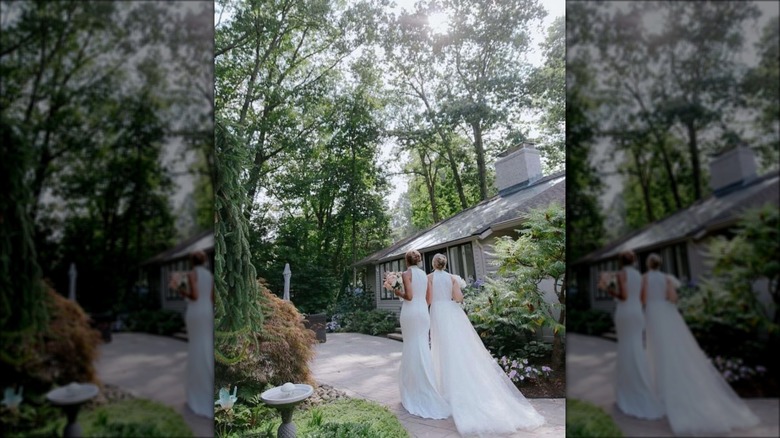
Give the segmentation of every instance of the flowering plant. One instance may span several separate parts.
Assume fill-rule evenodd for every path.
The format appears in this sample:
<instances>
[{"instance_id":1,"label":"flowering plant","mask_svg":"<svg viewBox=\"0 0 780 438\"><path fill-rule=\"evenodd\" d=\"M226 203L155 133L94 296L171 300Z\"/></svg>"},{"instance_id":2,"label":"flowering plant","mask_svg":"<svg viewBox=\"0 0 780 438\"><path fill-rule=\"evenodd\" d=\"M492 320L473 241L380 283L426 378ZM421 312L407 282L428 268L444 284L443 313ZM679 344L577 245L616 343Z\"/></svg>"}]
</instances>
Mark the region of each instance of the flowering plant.
<instances>
[{"instance_id":1,"label":"flowering plant","mask_svg":"<svg viewBox=\"0 0 780 438\"><path fill-rule=\"evenodd\" d=\"M539 368L528 364L528 359L511 359L507 356L503 356L499 359L496 359L498 363L506 373L512 382L517 383L524 381L531 381L541 377L548 378L552 371L551 367L543 366Z\"/></svg>"},{"instance_id":2,"label":"flowering plant","mask_svg":"<svg viewBox=\"0 0 780 438\"><path fill-rule=\"evenodd\" d=\"M616 289L617 285L617 279L616 272L612 271L607 271L599 273L599 279L597 287L601 290L612 290Z\"/></svg>"},{"instance_id":3,"label":"flowering plant","mask_svg":"<svg viewBox=\"0 0 780 438\"><path fill-rule=\"evenodd\" d=\"M387 272L385 275L385 279L383 285L387 290L392 291L404 291L403 284L401 274L400 272Z\"/></svg>"},{"instance_id":4,"label":"flowering plant","mask_svg":"<svg viewBox=\"0 0 780 438\"><path fill-rule=\"evenodd\" d=\"M740 358L724 358L720 356L716 356L715 358L710 360L722 375L727 382L736 382L742 380L747 380L752 377L766 373L766 368L760 365L752 368L744 364L744 361Z\"/></svg>"},{"instance_id":5,"label":"flowering plant","mask_svg":"<svg viewBox=\"0 0 780 438\"><path fill-rule=\"evenodd\" d=\"M9 409L14 410L18 409L19 404L23 401L22 391L23 393L23 387L19 388L18 392L11 387L6 387L4 391L4 396L2 400L2 405Z\"/></svg>"},{"instance_id":6,"label":"flowering plant","mask_svg":"<svg viewBox=\"0 0 780 438\"><path fill-rule=\"evenodd\" d=\"M219 391L219 399L215 401L215 405L219 405L221 409L226 410L230 410L233 406L237 400L237 386L234 386L233 394L230 394L228 388L221 388Z\"/></svg>"}]
</instances>

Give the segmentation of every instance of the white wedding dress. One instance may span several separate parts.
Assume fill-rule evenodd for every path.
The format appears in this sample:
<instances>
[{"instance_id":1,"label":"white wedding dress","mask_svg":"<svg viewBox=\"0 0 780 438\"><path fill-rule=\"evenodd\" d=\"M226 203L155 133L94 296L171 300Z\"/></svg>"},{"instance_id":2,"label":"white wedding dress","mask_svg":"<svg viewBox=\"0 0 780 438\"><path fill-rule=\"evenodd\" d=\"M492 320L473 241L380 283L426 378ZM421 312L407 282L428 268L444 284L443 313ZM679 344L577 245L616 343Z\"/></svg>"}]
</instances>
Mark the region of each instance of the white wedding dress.
<instances>
[{"instance_id":1,"label":"white wedding dress","mask_svg":"<svg viewBox=\"0 0 780 438\"><path fill-rule=\"evenodd\" d=\"M488 352L460 305L452 300L452 275L437 269L433 274L433 294L431 308L431 341L434 369L436 373L438 390L450 404L453 418L459 433L464 436L489 436L512 433L519 429L531 429L543 425L545 420L524 397Z\"/></svg>"},{"instance_id":2,"label":"white wedding dress","mask_svg":"<svg viewBox=\"0 0 780 438\"><path fill-rule=\"evenodd\" d=\"M403 345L399 377L399 386L402 406L410 413L420 417L432 419L444 419L450 417L450 409L446 401L440 396L435 387L435 376L433 370L429 345L429 338L430 318L426 301L427 278L424 272L418 267L411 267L411 285L413 297L411 301L403 301L400 317L400 321L403 337Z\"/></svg>"},{"instance_id":3,"label":"white wedding dress","mask_svg":"<svg viewBox=\"0 0 780 438\"><path fill-rule=\"evenodd\" d=\"M641 275L634 267L625 267L627 297L625 301L618 301L614 318L617 335L617 352L616 369L617 373L616 390L616 403L619 409L626 414L643 419L657 419L663 417L663 407L655 395L648 368L648 359L644 346L643 337L645 318L640 301L641 283Z\"/></svg>"},{"instance_id":4,"label":"white wedding dress","mask_svg":"<svg viewBox=\"0 0 780 438\"><path fill-rule=\"evenodd\" d=\"M648 351L655 377L657 389L673 432L677 435L704 435L723 434L735 429L749 428L758 424L759 420L728 384L707 358L692 335L675 305L666 299L666 275L654 270L647 273L646 324Z\"/></svg>"},{"instance_id":5,"label":"white wedding dress","mask_svg":"<svg viewBox=\"0 0 780 438\"><path fill-rule=\"evenodd\" d=\"M187 385L187 404L195 414L214 419L214 356L213 343L214 315L211 297L213 282L213 275L204 266L195 266L198 295L196 300L187 300L186 320L188 340Z\"/></svg>"}]
</instances>

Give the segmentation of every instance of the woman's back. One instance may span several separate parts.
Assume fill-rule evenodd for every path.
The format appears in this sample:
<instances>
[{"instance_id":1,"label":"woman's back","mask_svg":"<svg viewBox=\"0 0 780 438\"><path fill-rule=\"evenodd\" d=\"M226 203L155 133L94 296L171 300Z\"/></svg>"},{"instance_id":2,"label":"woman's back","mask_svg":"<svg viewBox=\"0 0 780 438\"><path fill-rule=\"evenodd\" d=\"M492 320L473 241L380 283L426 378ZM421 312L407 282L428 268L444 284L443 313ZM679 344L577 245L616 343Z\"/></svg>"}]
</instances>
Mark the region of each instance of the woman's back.
<instances>
[{"instance_id":1,"label":"woman's back","mask_svg":"<svg viewBox=\"0 0 780 438\"><path fill-rule=\"evenodd\" d=\"M647 283L646 296L647 303L656 302L664 302L666 299L666 284L667 282L666 275L656 270L651 270L645 274Z\"/></svg>"},{"instance_id":2,"label":"woman's back","mask_svg":"<svg viewBox=\"0 0 780 438\"><path fill-rule=\"evenodd\" d=\"M444 301L452 301L452 277L449 273L439 270L434 270L433 277L432 303Z\"/></svg>"},{"instance_id":3,"label":"woman's back","mask_svg":"<svg viewBox=\"0 0 780 438\"><path fill-rule=\"evenodd\" d=\"M634 267L627 266L622 269L626 276L626 292L627 296L625 302L635 305L640 303L641 281L641 275Z\"/></svg>"},{"instance_id":4,"label":"woman's back","mask_svg":"<svg viewBox=\"0 0 780 438\"><path fill-rule=\"evenodd\" d=\"M416 305L419 303L426 303L427 278L424 272L420 269L416 267L410 267L412 294L413 292L412 302Z\"/></svg>"}]
</instances>

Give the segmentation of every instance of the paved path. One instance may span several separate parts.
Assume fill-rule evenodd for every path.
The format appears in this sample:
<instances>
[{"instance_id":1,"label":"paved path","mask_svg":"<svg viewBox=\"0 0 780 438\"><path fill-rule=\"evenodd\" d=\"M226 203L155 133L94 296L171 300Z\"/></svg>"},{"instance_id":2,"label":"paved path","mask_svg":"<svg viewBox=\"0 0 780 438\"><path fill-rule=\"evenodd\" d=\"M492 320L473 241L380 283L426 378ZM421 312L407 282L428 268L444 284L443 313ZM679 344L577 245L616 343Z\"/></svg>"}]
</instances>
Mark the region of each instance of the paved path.
<instances>
[{"instance_id":1,"label":"paved path","mask_svg":"<svg viewBox=\"0 0 780 438\"><path fill-rule=\"evenodd\" d=\"M385 338L352 333L328 333L326 342L317 345L315 358L311 368L318 383L330 385L345 392L350 396L375 401L387 407L394 412L411 436L415 437L446 438L460 437L451 418L446 420L428 420L411 415L405 411L400 402L397 379L403 343ZM517 433L511 436L517 438L534 437L565 437L565 399L529 399L532 404L547 420L547 425L533 431Z\"/></svg>"},{"instance_id":2,"label":"paved path","mask_svg":"<svg viewBox=\"0 0 780 438\"><path fill-rule=\"evenodd\" d=\"M626 436L633 437L674 437L666 419L650 421L637 419L626 415L616 408L614 390L616 343L602 338L567 333L567 397L589 401L605 409L614 419ZM736 431L726 436L735 437L775 437L780 436L778 416L780 409L780 400L776 399L745 399L749 406L761 419L761 424L752 429Z\"/></svg>"},{"instance_id":3,"label":"paved path","mask_svg":"<svg viewBox=\"0 0 780 438\"><path fill-rule=\"evenodd\" d=\"M140 333L114 333L112 342L100 345L100 355L96 365L98 375L102 382L112 384L127 390L139 397L155 400L172 407L178 411L192 430L195 437L213 437L213 420L195 415L186 405L186 394L185 383L186 375L187 343L173 338Z\"/></svg>"}]
</instances>

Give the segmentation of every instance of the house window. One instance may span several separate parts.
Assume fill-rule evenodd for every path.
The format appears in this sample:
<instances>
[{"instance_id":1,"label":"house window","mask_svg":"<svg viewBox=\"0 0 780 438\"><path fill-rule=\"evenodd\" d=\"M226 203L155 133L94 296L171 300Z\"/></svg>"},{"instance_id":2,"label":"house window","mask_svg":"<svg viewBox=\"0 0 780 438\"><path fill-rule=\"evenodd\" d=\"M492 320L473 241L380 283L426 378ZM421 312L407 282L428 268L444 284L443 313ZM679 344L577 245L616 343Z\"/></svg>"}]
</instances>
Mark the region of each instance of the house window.
<instances>
[{"instance_id":1,"label":"house window","mask_svg":"<svg viewBox=\"0 0 780 438\"><path fill-rule=\"evenodd\" d=\"M678 244L666 247L660 252L662 259L662 271L673 275L680 280L682 284L686 284L690 281L690 276L687 253L687 244L685 243Z\"/></svg>"},{"instance_id":2,"label":"house window","mask_svg":"<svg viewBox=\"0 0 780 438\"><path fill-rule=\"evenodd\" d=\"M474 261L473 251L471 243L466 243L466 244L450 247L448 249L448 271L452 274L458 275L469 283L476 279Z\"/></svg>"},{"instance_id":3,"label":"house window","mask_svg":"<svg viewBox=\"0 0 780 438\"><path fill-rule=\"evenodd\" d=\"M380 289L379 294L381 300L392 300L397 298L392 292L388 290L383 286L384 280L384 276L386 272L399 272L400 270L402 260L400 259L393 260L380 264L379 275Z\"/></svg>"},{"instance_id":4,"label":"house window","mask_svg":"<svg viewBox=\"0 0 780 438\"><path fill-rule=\"evenodd\" d=\"M447 266L446 270L452 274L458 275L469 283L476 279L475 268L472 244L466 243L464 244L440 249L428 252L424 256L426 271L433 272L432 260L436 253L441 253L447 255Z\"/></svg>"}]
</instances>

